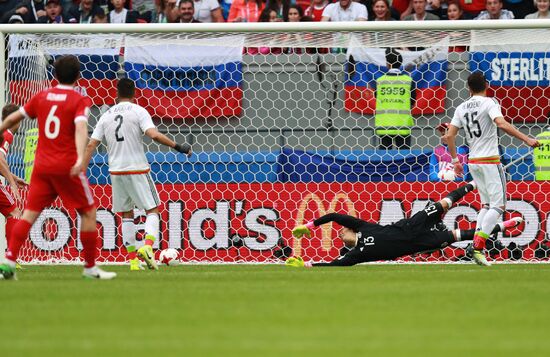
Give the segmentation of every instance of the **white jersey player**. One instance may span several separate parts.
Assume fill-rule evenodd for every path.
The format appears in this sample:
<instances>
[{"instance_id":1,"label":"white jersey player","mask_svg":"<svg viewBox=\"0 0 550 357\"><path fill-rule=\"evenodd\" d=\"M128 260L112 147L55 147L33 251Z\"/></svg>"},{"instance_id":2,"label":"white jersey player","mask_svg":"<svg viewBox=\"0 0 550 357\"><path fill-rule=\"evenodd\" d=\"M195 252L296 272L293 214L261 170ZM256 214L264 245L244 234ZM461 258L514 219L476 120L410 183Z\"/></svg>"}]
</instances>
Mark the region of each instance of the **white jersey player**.
<instances>
[{"instance_id":1,"label":"white jersey player","mask_svg":"<svg viewBox=\"0 0 550 357\"><path fill-rule=\"evenodd\" d=\"M483 252L488 236L495 226L500 216L504 213L506 202L506 181L503 168L500 162L497 128L521 140L531 147L539 146L538 141L522 133L504 119L500 106L495 99L486 97L487 81L482 72L474 72L468 78L468 88L472 97L457 107L447 134L448 147L454 166L455 173L459 176L463 174L463 168L457 157L455 139L459 129L463 128L470 148L468 164L474 181L477 185L482 203L482 208L477 216L476 232L473 243L474 250L473 259L480 265L490 265L487 261Z\"/></svg>"},{"instance_id":2,"label":"white jersey player","mask_svg":"<svg viewBox=\"0 0 550 357\"><path fill-rule=\"evenodd\" d=\"M157 130L148 112L142 107L133 103L136 88L132 80L122 78L117 85L118 104L114 106L101 116L94 130L86 151L86 164L88 163L93 152L104 138L106 142L109 161L109 171L111 175L113 198L113 211L122 213L122 232L123 240L129 255L131 270L140 270L138 256L144 260L150 269L157 269L152 248L153 242L159 238L159 212L158 207L160 203L158 193L149 173L150 169L143 147L143 134L159 143L170 147L179 152L187 155L191 155L191 147L187 144L177 144ZM136 251L135 242L134 206L145 210L147 216L145 224L145 244Z\"/></svg>"}]
</instances>

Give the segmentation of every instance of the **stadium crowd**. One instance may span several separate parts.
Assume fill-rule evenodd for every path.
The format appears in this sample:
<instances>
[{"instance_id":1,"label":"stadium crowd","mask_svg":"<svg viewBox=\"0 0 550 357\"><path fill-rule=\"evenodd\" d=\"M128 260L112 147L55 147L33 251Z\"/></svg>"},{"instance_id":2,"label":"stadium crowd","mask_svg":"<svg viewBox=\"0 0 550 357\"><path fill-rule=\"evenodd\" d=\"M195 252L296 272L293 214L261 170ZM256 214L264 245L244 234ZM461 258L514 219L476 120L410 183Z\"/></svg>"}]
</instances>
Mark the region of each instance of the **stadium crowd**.
<instances>
[{"instance_id":1,"label":"stadium crowd","mask_svg":"<svg viewBox=\"0 0 550 357\"><path fill-rule=\"evenodd\" d=\"M362 0L358 1L346 0L337 0L333 2L326 0L94 0L0 0L0 23L145 23L256 22L333 21L410 21L476 19L535 19L550 18L549 8L550 0Z\"/></svg>"}]
</instances>

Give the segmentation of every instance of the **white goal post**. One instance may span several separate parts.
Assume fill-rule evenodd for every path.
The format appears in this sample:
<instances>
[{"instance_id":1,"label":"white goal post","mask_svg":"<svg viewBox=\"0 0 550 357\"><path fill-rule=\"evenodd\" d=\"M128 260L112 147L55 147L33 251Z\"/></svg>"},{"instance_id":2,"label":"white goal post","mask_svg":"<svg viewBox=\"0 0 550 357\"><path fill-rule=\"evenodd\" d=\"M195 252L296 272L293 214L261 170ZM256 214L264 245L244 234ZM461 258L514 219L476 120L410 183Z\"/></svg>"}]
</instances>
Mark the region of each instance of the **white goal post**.
<instances>
[{"instance_id":1,"label":"white goal post","mask_svg":"<svg viewBox=\"0 0 550 357\"><path fill-rule=\"evenodd\" d=\"M337 224L316 230L311 240L294 240L290 234L292 227L334 210L386 225L423 209L428 200L438 200L462 182L442 180L444 150L437 127L451 120L455 107L468 97L465 80L471 71L484 71L490 84L489 93L500 101L506 117L523 132L535 137L546 130L550 113L550 20L459 21L412 22L286 23L70 25L0 25L0 51L7 59L0 62L0 103L24 104L34 93L53 84L52 63L58 55L75 54L82 63L82 77L76 88L91 98L90 132L101 114L116 101L116 79L126 77L136 81L137 103L148 109L160 131L179 141L192 144L194 155L189 159L149 141L145 141L153 179L161 196L161 236L154 249L176 248L184 262L277 262L293 252L315 261L327 261L339 256L342 243L337 237ZM489 244L489 258L499 261L548 261L550 248L547 243L550 183L536 173L543 165L534 162L532 149L503 134L501 140L502 161L508 175L506 219L521 215L526 222ZM374 82L385 70L384 49L393 48L402 55L404 69L414 81L413 123L409 148L382 150L374 123L375 97ZM22 262L80 262L79 218L58 202L42 214L22 252ZM127 260L120 232L121 218L112 212L111 188L104 146L100 147L87 172L98 204L98 229L102 238L99 254L101 262L120 263ZM14 173L28 178L32 158L28 141L35 124L28 120L18 132L8 160ZM478 194L470 194L446 215L443 222L450 228L473 228L480 205ZM464 262L465 241L430 254L405 257L400 261ZM137 240L143 239L143 212L136 210ZM459 134L464 156L467 150Z\"/></svg>"}]
</instances>

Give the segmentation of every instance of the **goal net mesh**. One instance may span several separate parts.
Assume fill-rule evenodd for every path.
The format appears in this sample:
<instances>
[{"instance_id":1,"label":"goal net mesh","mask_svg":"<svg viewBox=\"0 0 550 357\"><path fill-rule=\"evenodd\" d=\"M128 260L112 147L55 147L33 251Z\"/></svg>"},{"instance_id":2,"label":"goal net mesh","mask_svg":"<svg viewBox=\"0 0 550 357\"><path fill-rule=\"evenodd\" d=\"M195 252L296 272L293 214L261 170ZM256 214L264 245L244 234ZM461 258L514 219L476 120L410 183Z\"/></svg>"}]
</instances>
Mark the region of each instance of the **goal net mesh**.
<instances>
[{"instance_id":1,"label":"goal net mesh","mask_svg":"<svg viewBox=\"0 0 550 357\"><path fill-rule=\"evenodd\" d=\"M293 240L290 229L329 212L344 213L385 225L410 216L463 183L463 179L452 177L438 126L450 122L456 107L469 96L465 81L471 71L482 70L490 81L489 94L500 101L505 117L525 133L534 136L545 132L549 113L550 30L527 30L306 32L254 33L38 34L12 34L8 36L5 101L23 105L34 93L55 84L52 63L59 55L74 54L81 60L82 73L76 89L89 96L94 103L89 120L90 134L100 115L116 102L116 80L127 76L136 82L136 102L148 110L159 130L180 143L191 143L194 155L188 158L145 138L151 174L161 198L160 238L155 244L154 249L176 248L183 262L277 262L294 253L308 260L329 261L339 256L343 246L335 223L314 230L311 239ZM501 157L507 176L507 210L503 219L519 216L526 222L488 241L489 259L500 261L544 261L548 259L547 222L549 184L544 179L544 162L535 162L532 149L501 132ZM395 48L403 57L403 70L411 76L414 82L410 147L382 149L375 125L375 80L386 71L385 48ZM21 253L22 262L79 262L82 247L79 241L79 217L59 201L42 213ZM103 143L88 168L88 176L98 205L99 261L124 262L127 258L121 234L121 217L113 212L107 159ZM13 172L28 180L32 164L36 122L24 120L7 159ZM444 216L443 223L449 228L474 229L481 203L477 192L466 196ZM400 261L469 261L464 249L469 242L460 242L430 253L401 258ZM135 209L138 245L143 242L144 211ZM458 141L461 159L467 158L466 132L461 130Z\"/></svg>"}]
</instances>

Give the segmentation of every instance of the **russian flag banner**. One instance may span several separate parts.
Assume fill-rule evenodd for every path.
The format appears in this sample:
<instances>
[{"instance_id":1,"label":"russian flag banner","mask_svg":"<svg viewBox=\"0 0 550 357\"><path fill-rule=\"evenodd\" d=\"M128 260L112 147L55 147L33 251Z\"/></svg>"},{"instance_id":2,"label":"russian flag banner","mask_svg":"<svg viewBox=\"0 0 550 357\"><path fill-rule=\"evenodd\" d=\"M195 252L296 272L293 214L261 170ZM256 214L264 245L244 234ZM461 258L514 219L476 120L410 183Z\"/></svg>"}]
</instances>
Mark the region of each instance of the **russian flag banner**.
<instances>
[{"instance_id":1,"label":"russian flag banner","mask_svg":"<svg viewBox=\"0 0 550 357\"><path fill-rule=\"evenodd\" d=\"M136 82L136 102L146 108L154 117L175 119L241 116L243 91L242 58L244 39L238 36L210 39L171 39L169 44L157 44L162 41L151 43L143 43L143 39L127 36L124 60L124 68L129 78Z\"/></svg>"},{"instance_id":2,"label":"russian flag banner","mask_svg":"<svg viewBox=\"0 0 550 357\"><path fill-rule=\"evenodd\" d=\"M81 64L81 75L75 88L83 94L89 96L95 105L114 104L116 96L116 81L119 68L119 58L122 42L122 35L68 35L46 34L44 35L10 35L8 46L8 78L11 96L10 101L22 105L40 90L58 83L54 78L53 62L58 56L70 54L78 57Z\"/></svg>"},{"instance_id":3,"label":"russian flag banner","mask_svg":"<svg viewBox=\"0 0 550 357\"><path fill-rule=\"evenodd\" d=\"M397 50L403 57L402 71L412 77L415 91L416 100L412 110L413 115L444 113L445 106L448 59L448 37L433 46L422 51L413 51ZM376 80L388 71L385 56L385 48L369 48L361 46L358 40L352 37L348 51L348 59L345 83L345 107L347 111L363 114L374 115L376 108Z\"/></svg>"},{"instance_id":4,"label":"russian flag banner","mask_svg":"<svg viewBox=\"0 0 550 357\"><path fill-rule=\"evenodd\" d=\"M506 118L514 122L546 122L550 115L550 44L533 44L525 45L519 44L509 45L472 46L469 64L469 68L472 72L479 71L484 73L489 83L488 95L498 99Z\"/></svg>"}]
</instances>

